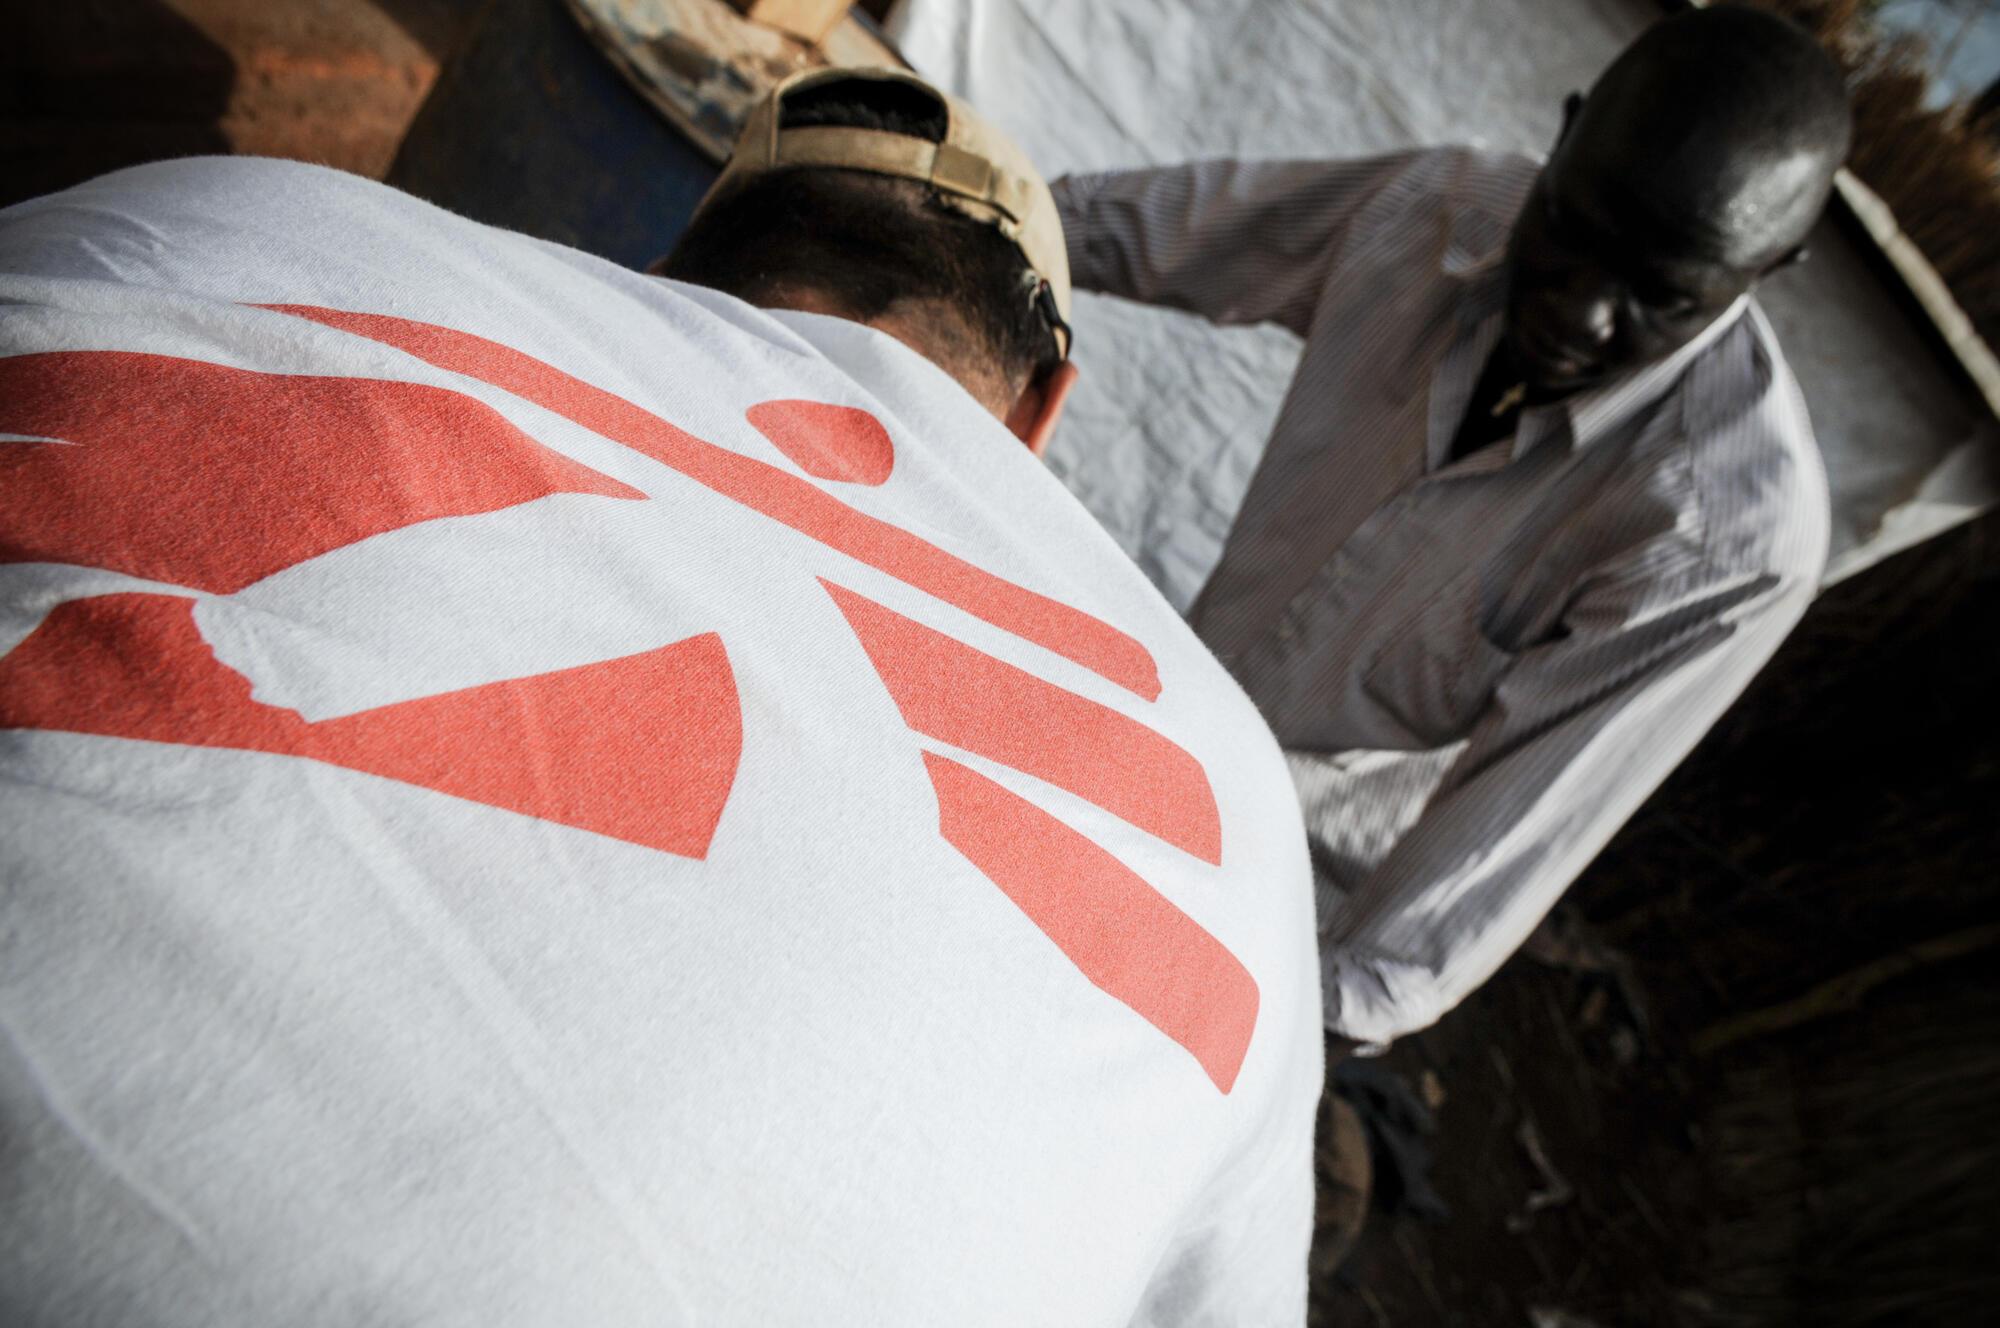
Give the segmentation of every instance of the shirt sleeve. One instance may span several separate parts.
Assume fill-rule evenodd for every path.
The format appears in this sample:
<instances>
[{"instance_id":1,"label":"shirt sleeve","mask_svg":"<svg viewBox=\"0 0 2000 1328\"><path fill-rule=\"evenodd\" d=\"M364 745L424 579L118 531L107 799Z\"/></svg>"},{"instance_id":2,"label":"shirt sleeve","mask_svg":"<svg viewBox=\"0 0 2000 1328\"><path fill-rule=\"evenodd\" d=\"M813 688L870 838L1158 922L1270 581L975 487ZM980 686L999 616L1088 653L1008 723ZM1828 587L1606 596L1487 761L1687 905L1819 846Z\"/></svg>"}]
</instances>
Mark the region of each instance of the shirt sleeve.
<instances>
[{"instance_id":1,"label":"shirt sleeve","mask_svg":"<svg viewBox=\"0 0 2000 1328\"><path fill-rule=\"evenodd\" d=\"M1708 577L1675 593L1630 575L1585 590L1566 614L1560 637L1521 653L1502 676L1490 705L1419 819L1354 893L1321 944L1328 1028L1365 1043L1382 1044L1435 1022L1490 976L1516 950L1579 873L1742 692L1802 616L1816 585L1812 575L1767 572Z\"/></svg>"},{"instance_id":2,"label":"shirt sleeve","mask_svg":"<svg viewBox=\"0 0 2000 1328\"><path fill-rule=\"evenodd\" d=\"M1304 336L1334 262L1367 204L1393 185L1420 154L1409 152L1349 161L1203 161L1177 166L1064 177L1052 186L1065 237L1073 284L1079 288L1192 312L1221 324L1278 323Z\"/></svg>"}]
</instances>

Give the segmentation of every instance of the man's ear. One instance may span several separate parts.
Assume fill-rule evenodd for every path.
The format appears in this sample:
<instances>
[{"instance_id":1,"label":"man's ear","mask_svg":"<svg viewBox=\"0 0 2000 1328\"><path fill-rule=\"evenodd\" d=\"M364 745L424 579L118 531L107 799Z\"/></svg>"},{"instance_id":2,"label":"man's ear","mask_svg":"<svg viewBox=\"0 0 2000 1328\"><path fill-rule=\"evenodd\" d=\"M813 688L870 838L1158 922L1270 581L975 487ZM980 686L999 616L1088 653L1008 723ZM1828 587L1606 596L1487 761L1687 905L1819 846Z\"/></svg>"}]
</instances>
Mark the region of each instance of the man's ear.
<instances>
[{"instance_id":1,"label":"man's ear","mask_svg":"<svg viewBox=\"0 0 2000 1328\"><path fill-rule=\"evenodd\" d=\"M1024 442L1032 454L1039 458L1045 454L1067 399L1079 376L1073 361L1065 359L1047 372L1031 380L1024 388L1005 418L1005 426Z\"/></svg>"}]
</instances>

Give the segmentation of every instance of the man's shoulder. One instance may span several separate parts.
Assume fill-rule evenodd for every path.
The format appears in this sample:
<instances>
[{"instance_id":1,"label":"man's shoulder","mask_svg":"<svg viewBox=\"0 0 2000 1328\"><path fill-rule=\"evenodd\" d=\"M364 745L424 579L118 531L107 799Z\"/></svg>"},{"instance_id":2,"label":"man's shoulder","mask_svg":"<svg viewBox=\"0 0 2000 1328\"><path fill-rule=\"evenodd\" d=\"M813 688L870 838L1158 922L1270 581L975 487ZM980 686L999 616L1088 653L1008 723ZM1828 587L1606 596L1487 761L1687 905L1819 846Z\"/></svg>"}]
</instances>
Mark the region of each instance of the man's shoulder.
<instances>
[{"instance_id":1,"label":"man's shoulder","mask_svg":"<svg viewBox=\"0 0 2000 1328\"><path fill-rule=\"evenodd\" d=\"M1731 566L1817 576L1824 565L1830 526L1830 499L1827 479L1805 403L1773 330L1754 301L1747 304L1732 326L1690 364L1677 390L1689 480L1699 502L1710 556Z\"/></svg>"},{"instance_id":2,"label":"man's shoulder","mask_svg":"<svg viewBox=\"0 0 2000 1328\"><path fill-rule=\"evenodd\" d=\"M1469 145L1449 145L1425 149L1411 155L1412 176L1436 194L1447 196L1458 210L1483 212L1511 222L1543 166L1538 158L1520 152L1482 148Z\"/></svg>"},{"instance_id":3,"label":"man's shoulder","mask_svg":"<svg viewBox=\"0 0 2000 1328\"><path fill-rule=\"evenodd\" d=\"M1435 225L1444 226L1453 249L1468 263L1482 263L1498 257L1541 168L1537 160L1518 154L1459 145L1408 150L1377 159L1384 169L1357 229L1363 237L1406 237ZM1364 243L1356 251L1380 257L1374 246Z\"/></svg>"},{"instance_id":4,"label":"man's shoulder","mask_svg":"<svg viewBox=\"0 0 2000 1328\"><path fill-rule=\"evenodd\" d=\"M332 167L285 159L251 156L196 156L144 163L109 172L52 194L34 197L0 211L0 224L27 219L45 210L81 203L118 208L136 200L149 200L156 206L200 204L219 212L297 207L312 196L334 192L349 196L373 195L405 197L387 185Z\"/></svg>"},{"instance_id":5,"label":"man's shoulder","mask_svg":"<svg viewBox=\"0 0 2000 1328\"><path fill-rule=\"evenodd\" d=\"M1421 154L1444 169L1463 174L1468 178L1478 178L1520 187L1530 184L1542 168L1543 159L1534 154L1508 149L1498 149L1469 144L1436 145Z\"/></svg>"},{"instance_id":6,"label":"man's shoulder","mask_svg":"<svg viewBox=\"0 0 2000 1328\"><path fill-rule=\"evenodd\" d=\"M545 243L495 230L374 180L322 165L260 157L194 157L128 167L0 211L0 273L47 278L79 278L149 289L256 301L251 273L283 277L292 284L326 284L340 272L383 274L404 269L404 285L416 284L444 258L518 251Z\"/></svg>"}]
</instances>

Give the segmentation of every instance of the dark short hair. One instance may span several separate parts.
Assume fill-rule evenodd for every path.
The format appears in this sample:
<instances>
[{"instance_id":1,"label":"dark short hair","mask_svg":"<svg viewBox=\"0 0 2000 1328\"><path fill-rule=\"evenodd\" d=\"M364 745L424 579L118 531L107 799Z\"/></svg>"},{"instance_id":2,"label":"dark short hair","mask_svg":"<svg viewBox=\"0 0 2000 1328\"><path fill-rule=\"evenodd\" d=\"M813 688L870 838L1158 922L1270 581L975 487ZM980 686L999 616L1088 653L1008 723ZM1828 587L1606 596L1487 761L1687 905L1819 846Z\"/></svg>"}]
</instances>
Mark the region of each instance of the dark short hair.
<instances>
[{"instance_id":1,"label":"dark short hair","mask_svg":"<svg viewBox=\"0 0 2000 1328\"><path fill-rule=\"evenodd\" d=\"M842 169L803 168L762 175L708 203L657 270L663 276L725 291L753 303L791 291L809 289L829 300L845 316L868 322L900 303L950 310L961 327L936 326L946 352L969 361L947 369L990 367L1011 382L1023 381L1060 361L1055 335L1035 305L1032 273L1019 249L995 227L949 208L922 183ZM821 84L785 100L783 128L823 125L870 128L943 142L948 125L942 105L904 83L870 82Z\"/></svg>"}]
</instances>

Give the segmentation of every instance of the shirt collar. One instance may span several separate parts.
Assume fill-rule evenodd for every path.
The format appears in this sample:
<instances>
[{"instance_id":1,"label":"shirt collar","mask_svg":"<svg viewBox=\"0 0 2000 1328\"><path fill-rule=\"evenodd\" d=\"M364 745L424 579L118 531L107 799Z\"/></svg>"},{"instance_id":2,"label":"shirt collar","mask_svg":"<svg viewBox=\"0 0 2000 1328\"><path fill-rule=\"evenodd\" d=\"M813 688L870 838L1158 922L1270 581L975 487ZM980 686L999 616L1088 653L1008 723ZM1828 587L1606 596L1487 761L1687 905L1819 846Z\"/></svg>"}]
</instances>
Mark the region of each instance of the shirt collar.
<instances>
[{"instance_id":1,"label":"shirt collar","mask_svg":"<svg viewBox=\"0 0 2000 1328\"><path fill-rule=\"evenodd\" d=\"M1596 387L1523 412L1512 455L1518 459L1564 424L1574 449L1585 447L1609 434L1641 410L1656 402L1679 381L1689 366L1742 317L1750 299L1747 294L1740 296L1695 337L1663 359L1616 377Z\"/></svg>"},{"instance_id":2,"label":"shirt collar","mask_svg":"<svg viewBox=\"0 0 2000 1328\"><path fill-rule=\"evenodd\" d=\"M1677 383L1690 365L1744 316L1750 296L1740 296L1695 337L1667 357L1546 405L1525 407L1520 414L1510 457L1517 460L1554 435L1566 435L1572 448L1583 448L1611 433L1638 412L1656 402ZM1432 429L1433 453L1440 441L1448 449L1482 366L1498 342L1505 311L1506 249L1504 243L1449 274L1462 288L1457 313L1460 331L1446 357L1459 371L1448 376L1463 390L1443 399L1434 384Z\"/></svg>"},{"instance_id":3,"label":"shirt collar","mask_svg":"<svg viewBox=\"0 0 2000 1328\"><path fill-rule=\"evenodd\" d=\"M1506 287L1503 247L1450 273L1450 279L1460 285L1453 310L1456 330L1443 354L1432 368L1426 450L1426 472L1442 468L1486 361L1499 340Z\"/></svg>"}]
</instances>

